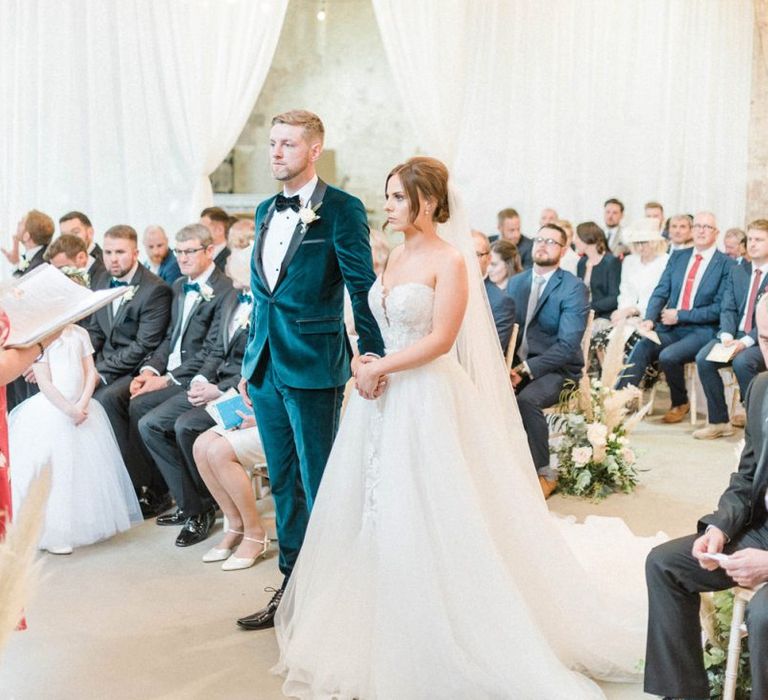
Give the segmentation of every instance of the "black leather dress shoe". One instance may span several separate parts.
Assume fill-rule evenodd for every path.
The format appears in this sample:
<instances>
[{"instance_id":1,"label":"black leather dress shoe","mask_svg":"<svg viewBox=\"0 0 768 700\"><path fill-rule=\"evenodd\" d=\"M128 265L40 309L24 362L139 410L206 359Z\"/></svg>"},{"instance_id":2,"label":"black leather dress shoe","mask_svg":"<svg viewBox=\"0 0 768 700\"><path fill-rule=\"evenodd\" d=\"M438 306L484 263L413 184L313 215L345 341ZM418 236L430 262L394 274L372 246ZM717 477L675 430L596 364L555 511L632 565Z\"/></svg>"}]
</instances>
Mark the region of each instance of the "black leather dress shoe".
<instances>
[{"instance_id":1,"label":"black leather dress shoe","mask_svg":"<svg viewBox=\"0 0 768 700\"><path fill-rule=\"evenodd\" d=\"M150 490L145 490L139 498L139 502L142 514L145 519L154 517L166 511L171 507L173 502L169 493L159 495Z\"/></svg>"},{"instance_id":2,"label":"black leather dress shoe","mask_svg":"<svg viewBox=\"0 0 768 700\"><path fill-rule=\"evenodd\" d=\"M157 517L156 524L161 526L182 525L187 521L187 517L179 507L175 511Z\"/></svg>"},{"instance_id":3,"label":"black leather dress shoe","mask_svg":"<svg viewBox=\"0 0 768 700\"><path fill-rule=\"evenodd\" d=\"M215 510L211 509L201 514L193 516L187 518L182 529L175 542L176 546L184 547L196 544L206 539L215 522Z\"/></svg>"},{"instance_id":4,"label":"black leather dress shoe","mask_svg":"<svg viewBox=\"0 0 768 700\"><path fill-rule=\"evenodd\" d=\"M236 624L241 628L247 630L258 630L272 628L274 627L274 617L284 592L284 588L277 590L273 588L266 588L265 591L269 592L273 592L273 596L265 608L251 615L238 619Z\"/></svg>"}]
</instances>

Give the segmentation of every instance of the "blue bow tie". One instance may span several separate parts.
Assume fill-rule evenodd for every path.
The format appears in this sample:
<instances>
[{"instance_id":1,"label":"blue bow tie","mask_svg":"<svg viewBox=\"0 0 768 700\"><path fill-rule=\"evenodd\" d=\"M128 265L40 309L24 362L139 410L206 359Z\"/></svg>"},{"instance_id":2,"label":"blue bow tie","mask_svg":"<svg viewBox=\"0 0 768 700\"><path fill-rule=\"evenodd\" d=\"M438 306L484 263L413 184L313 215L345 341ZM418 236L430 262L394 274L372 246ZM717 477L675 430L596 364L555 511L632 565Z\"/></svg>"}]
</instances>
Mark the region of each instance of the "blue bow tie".
<instances>
[{"instance_id":1,"label":"blue bow tie","mask_svg":"<svg viewBox=\"0 0 768 700\"><path fill-rule=\"evenodd\" d=\"M200 293L200 284L196 283L183 283L183 291L185 294L191 292L195 292Z\"/></svg>"},{"instance_id":2,"label":"blue bow tie","mask_svg":"<svg viewBox=\"0 0 768 700\"><path fill-rule=\"evenodd\" d=\"M282 194L278 194L275 201L275 207L277 212L280 212L286 209L291 209L295 212L299 212L301 205L299 195L295 195L291 197L286 197Z\"/></svg>"},{"instance_id":3,"label":"blue bow tie","mask_svg":"<svg viewBox=\"0 0 768 700\"><path fill-rule=\"evenodd\" d=\"M128 286L128 282L118 280L114 278L113 277L110 281L110 288L123 287Z\"/></svg>"},{"instance_id":4,"label":"blue bow tie","mask_svg":"<svg viewBox=\"0 0 768 700\"><path fill-rule=\"evenodd\" d=\"M244 291L240 291L238 294L238 303L252 303L253 299L252 295L248 292Z\"/></svg>"}]
</instances>

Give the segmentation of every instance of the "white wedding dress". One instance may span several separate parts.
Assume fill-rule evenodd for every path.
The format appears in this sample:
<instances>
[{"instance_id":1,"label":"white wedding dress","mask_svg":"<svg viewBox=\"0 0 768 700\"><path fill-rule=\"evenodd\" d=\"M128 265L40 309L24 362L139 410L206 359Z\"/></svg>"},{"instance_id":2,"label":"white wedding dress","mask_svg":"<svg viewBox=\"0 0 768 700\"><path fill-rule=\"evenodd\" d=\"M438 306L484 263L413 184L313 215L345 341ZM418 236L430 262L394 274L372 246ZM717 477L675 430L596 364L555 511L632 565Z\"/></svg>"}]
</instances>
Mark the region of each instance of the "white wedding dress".
<instances>
[{"instance_id":1,"label":"white wedding dress","mask_svg":"<svg viewBox=\"0 0 768 700\"><path fill-rule=\"evenodd\" d=\"M14 409L9 416L9 432L13 502L18 508L23 502L31 482L43 466L50 465L52 475L51 488L46 509L44 530L39 543L40 549L77 547L108 538L117 533L129 529L132 523L142 521L140 507L105 411L97 401L90 400L87 419L78 426L41 392L26 400ZM43 360L49 364L52 383L67 400L76 401L82 393L84 379L82 358L92 353L93 349L87 332L79 326L70 325L46 351Z\"/></svg>"},{"instance_id":2,"label":"white wedding dress","mask_svg":"<svg viewBox=\"0 0 768 700\"><path fill-rule=\"evenodd\" d=\"M290 697L348 700L506 699L571 700L605 697L599 687L577 670L601 678L627 680L637 673L644 650L645 614L644 555L654 542L634 538L620 520L598 519L581 526L550 515L543 499L521 427L512 445L503 421L493 420L476 385L459 362L456 350L421 367L391 375L383 397L369 402L354 394L348 405L321 484L303 546L275 619L281 658L274 670L285 677L283 692ZM369 292L369 305L380 326L388 355L412 344L431 331L434 290L419 283L401 284L386 293L378 279Z\"/></svg>"}]
</instances>

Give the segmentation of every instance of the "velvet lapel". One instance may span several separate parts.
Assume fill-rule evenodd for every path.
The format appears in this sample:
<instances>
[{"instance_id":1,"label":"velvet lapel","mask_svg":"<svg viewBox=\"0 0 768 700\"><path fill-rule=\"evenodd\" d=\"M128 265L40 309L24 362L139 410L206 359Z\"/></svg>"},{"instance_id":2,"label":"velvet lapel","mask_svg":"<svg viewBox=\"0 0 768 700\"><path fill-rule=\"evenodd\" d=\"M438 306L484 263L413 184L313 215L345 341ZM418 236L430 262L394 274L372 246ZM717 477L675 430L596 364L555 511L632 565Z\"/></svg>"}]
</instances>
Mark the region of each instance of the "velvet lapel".
<instances>
[{"instance_id":1,"label":"velvet lapel","mask_svg":"<svg viewBox=\"0 0 768 700\"><path fill-rule=\"evenodd\" d=\"M307 233L309 226L299 221L294 231L292 238L285 255L273 292L274 293L286 275L287 269ZM327 185L323 181L318 179L318 182L312 195L309 202L309 208L316 210L321 203L327 189Z\"/></svg>"},{"instance_id":2,"label":"velvet lapel","mask_svg":"<svg viewBox=\"0 0 768 700\"><path fill-rule=\"evenodd\" d=\"M266 292L270 293L269 285L263 268L262 259L263 249L266 236L270 222L275 212L275 200L274 198L269 206L264 219L261 224L254 248L254 264L257 274L263 285Z\"/></svg>"}]
</instances>

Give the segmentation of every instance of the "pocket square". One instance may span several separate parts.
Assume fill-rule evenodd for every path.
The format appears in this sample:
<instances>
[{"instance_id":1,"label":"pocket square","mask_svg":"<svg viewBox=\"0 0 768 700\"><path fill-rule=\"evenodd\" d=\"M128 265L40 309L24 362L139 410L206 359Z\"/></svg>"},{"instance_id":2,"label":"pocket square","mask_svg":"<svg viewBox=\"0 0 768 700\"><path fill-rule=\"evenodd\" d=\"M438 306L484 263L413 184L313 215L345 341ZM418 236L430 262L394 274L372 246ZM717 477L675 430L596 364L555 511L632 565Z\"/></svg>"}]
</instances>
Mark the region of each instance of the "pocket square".
<instances>
[{"instance_id":1,"label":"pocket square","mask_svg":"<svg viewBox=\"0 0 768 700\"><path fill-rule=\"evenodd\" d=\"M320 244L325 243L325 239L313 239L309 240L305 240L299 245Z\"/></svg>"}]
</instances>

